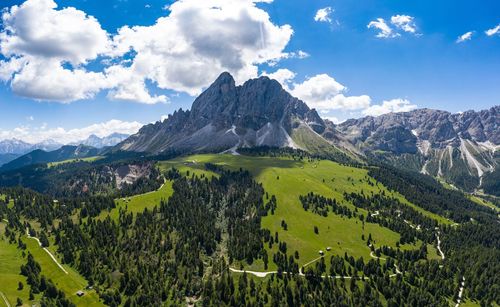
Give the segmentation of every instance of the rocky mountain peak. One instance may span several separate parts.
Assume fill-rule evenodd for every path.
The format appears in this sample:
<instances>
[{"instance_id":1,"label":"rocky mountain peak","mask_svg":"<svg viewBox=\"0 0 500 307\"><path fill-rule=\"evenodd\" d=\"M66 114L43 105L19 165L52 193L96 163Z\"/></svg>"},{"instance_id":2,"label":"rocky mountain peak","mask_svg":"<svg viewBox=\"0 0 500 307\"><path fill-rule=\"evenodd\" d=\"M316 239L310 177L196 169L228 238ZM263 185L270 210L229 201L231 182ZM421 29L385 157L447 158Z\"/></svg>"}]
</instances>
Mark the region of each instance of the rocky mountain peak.
<instances>
[{"instance_id":1,"label":"rocky mountain peak","mask_svg":"<svg viewBox=\"0 0 500 307\"><path fill-rule=\"evenodd\" d=\"M226 149L235 147L261 145L278 146L289 146L297 147L291 140L290 135L295 124L306 123L313 131L321 133L325 128L325 124L315 110L309 109L305 103L294 97L284 90L279 82L266 77L261 77L247 81L243 84L237 86L233 77L225 71L194 101L190 111L176 111L167 120L143 127L138 133L122 143L118 147L123 150L128 150L158 152L171 148L181 148L194 151L207 150L211 148Z\"/></svg>"}]
</instances>

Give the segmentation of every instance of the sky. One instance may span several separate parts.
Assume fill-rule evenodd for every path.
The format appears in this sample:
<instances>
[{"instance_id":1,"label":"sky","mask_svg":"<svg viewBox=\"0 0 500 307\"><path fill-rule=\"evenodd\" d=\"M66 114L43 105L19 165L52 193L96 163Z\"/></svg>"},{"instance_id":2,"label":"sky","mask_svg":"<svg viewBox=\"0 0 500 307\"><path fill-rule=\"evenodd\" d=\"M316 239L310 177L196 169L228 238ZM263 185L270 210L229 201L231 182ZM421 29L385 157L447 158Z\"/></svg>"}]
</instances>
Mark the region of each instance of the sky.
<instances>
[{"instance_id":1,"label":"sky","mask_svg":"<svg viewBox=\"0 0 500 307\"><path fill-rule=\"evenodd\" d=\"M0 28L0 140L14 138L33 143L47 139L68 143L84 139L91 134L103 136L116 132L134 134L142 125L160 120L180 108L189 109L194 99L224 71L229 71L238 83L264 75L277 79L289 92L317 110L322 117L338 122L351 118L424 108L440 109L455 112L486 109L500 103L500 2L495 0L476 1L339 0L332 1L314 0L178 0L29 0L23 1L1 0L2 12Z\"/></svg>"}]
</instances>

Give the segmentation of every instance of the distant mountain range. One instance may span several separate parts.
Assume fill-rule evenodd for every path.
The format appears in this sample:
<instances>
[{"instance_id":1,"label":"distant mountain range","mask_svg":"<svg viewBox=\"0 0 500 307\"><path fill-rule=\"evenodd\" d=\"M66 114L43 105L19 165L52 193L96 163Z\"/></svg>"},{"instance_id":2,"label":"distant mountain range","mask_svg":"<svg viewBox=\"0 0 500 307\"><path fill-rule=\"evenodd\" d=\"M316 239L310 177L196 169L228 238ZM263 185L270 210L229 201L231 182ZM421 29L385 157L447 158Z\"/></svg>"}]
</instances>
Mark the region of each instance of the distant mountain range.
<instances>
[{"instance_id":1,"label":"distant mountain range","mask_svg":"<svg viewBox=\"0 0 500 307\"><path fill-rule=\"evenodd\" d=\"M83 145L90 146L96 148L101 148L110 146L114 146L121 142L130 136L126 134L116 133L114 133L104 137L99 137L94 134L91 135L86 139L79 142L72 143L69 145Z\"/></svg>"},{"instance_id":2,"label":"distant mountain range","mask_svg":"<svg viewBox=\"0 0 500 307\"><path fill-rule=\"evenodd\" d=\"M42 142L31 144L14 138L14 139L0 141L0 154L17 154L21 155L34 150L39 149L43 150L48 151L54 150L59 148L63 145L52 140L46 140Z\"/></svg>"},{"instance_id":3,"label":"distant mountain range","mask_svg":"<svg viewBox=\"0 0 500 307\"><path fill-rule=\"evenodd\" d=\"M50 139L36 144L31 144L14 138L14 139L0 141L0 166L1 166L22 156L37 150L48 152L57 150L64 146L64 145ZM116 145L127 138L130 135L117 133L114 133L104 137L99 137L95 135L90 135L87 139L69 144L74 147L82 145L99 149Z\"/></svg>"},{"instance_id":4,"label":"distant mountain range","mask_svg":"<svg viewBox=\"0 0 500 307\"><path fill-rule=\"evenodd\" d=\"M63 161L71 159L79 159L96 156L100 154L102 150L92 147L84 145L73 146L71 145L65 145L53 151L49 151L49 152L39 149L32 151L13 160L1 166L0 171L7 171L16 169L35 164L39 164Z\"/></svg>"},{"instance_id":5,"label":"distant mountain range","mask_svg":"<svg viewBox=\"0 0 500 307\"><path fill-rule=\"evenodd\" d=\"M156 154L172 150L183 152L229 152L237 154L238 148L260 146L289 147L302 149L312 153L343 155L351 159L379 161L435 176L467 190L473 190L481 186L483 177L497 171L500 160L500 106L478 112L472 111L456 114L438 110L422 109L404 113L392 113L376 117L367 117L349 120L338 125L322 119L314 109L310 109L305 103L286 92L278 82L265 77L250 80L237 87L230 73L222 73L215 82L194 101L191 110L178 110L162 122L146 125L139 131L114 147L115 151L130 151Z\"/></svg>"}]
</instances>

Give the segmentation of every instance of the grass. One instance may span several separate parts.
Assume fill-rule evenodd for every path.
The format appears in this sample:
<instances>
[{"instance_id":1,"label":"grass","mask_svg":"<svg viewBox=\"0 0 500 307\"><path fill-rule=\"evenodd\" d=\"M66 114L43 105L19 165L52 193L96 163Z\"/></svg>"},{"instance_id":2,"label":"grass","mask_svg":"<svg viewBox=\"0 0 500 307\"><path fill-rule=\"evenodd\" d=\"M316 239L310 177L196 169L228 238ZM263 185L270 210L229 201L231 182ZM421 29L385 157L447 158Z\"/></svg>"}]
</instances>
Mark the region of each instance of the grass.
<instances>
[{"instance_id":1,"label":"grass","mask_svg":"<svg viewBox=\"0 0 500 307\"><path fill-rule=\"evenodd\" d=\"M14 200L12 199L10 199L8 204L7 205L8 208L13 208L14 204ZM2 194L0 194L0 199L1 201L5 201L6 199L6 195Z\"/></svg>"},{"instance_id":2,"label":"grass","mask_svg":"<svg viewBox=\"0 0 500 307\"><path fill-rule=\"evenodd\" d=\"M359 220L343 218L331 213L325 217L304 210L299 200L299 196L312 192L344 202L343 192L351 192L378 193L382 191L391 194L386 188L381 185L369 186L367 179L367 170L345 166L329 161L297 161L287 158L254 157L226 155L195 155L158 163L161 169L167 169L171 167L182 168L184 172L188 170L199 172L204 169L204 163L208 162L221 165L233 170L241 168L249 170L258 182L262 183L266 192L277 197L278 205L275 214L263 218L262 227L270 230L273 235L277 231L280 239L287 242L289 254L293 254L296 249L299 253L299 265L302 265L318 257L318 250L325 250L327 246L333 247L331 253L343 256L345 252L355 257L363 257L367 262L370 258L370 250L361 237L363 233L366 239L371 232L376 246L384 245L393 246L400 238L399 234L376 224L368 223L363 226ZM392 194L427 215L437 219L441 222L448 222L443 218L426 211L406 201L401 195ZM263 270L263 264L259 260L245 269ZM286 221L288 228L287 232L280 227L282 219ZM313 233L314 226L319 227L319 234ZM270 258L275 251L276 245L272 251L268 251ZM406 249L412 249L417 247L411 246L402 246ZM365 216L367 211L360 210ZM274 269L271 264L268 269Z\"/></svg>"},{"instance_id":3,"label":"grass","mask_svg":"<svg viewBox=\"0 0 500 307\"><path fill-rule=\"evenodd\" d=\"M496 212L500 212L500 208L496 206L492 203L484 199L474 195L468 195L468 198L480 205L488 207L496 211Z\"/></svg>"},{"instance_id":4,"label":"grass","mask_svg":"<svg viewBox=\"0 0 500 307\"><path fill-rule=\"evenodd\" d=\"M22 255L22 253L15 244L10 244L5 236L5 223L0 222L0 282L0 291L5 295L11 306L15 306L18 297L22 299L26 306L30 306L29 301L29 287L26 282L26 277L20 275L20 266L26 262ZM17 290L19 281L23 283L24 287L22 290ZM5 304L2 298L0 301L0 306L4 306Z\"/></svg>"},{"instance_id":5,"label":"grass","mask_svg":"<svg viewBox=\"0 0 500 307\"><path fill-rule=\"evenodd\" d=\"M116 208L115 208L110 211L104 211L99 215L99 219L103 219L109 216L114 220L118 220L119 214L119 209L125 209L129 212L136 214L145 210L143 209L151 209L156 206L160 205L161 200L166 200L173 194L172 181L166 181L162 187L156 191L150 192L143 194L137 195L130 197L122 198L115 200L116 204Z\"/></svg>"},{"instance_id":6,"label":"grass","mask_svg":"<svg viewBox=\"0 0 500 307\"><path fill-rule=\"evenodd\" d=\"M87 281L72 268L67 265L62 265L68 273L67 275L62 271L48 254L47 252L42 249L34 239L31 239L24 236L23 241L27 246L27 250L33 255L35 260L39 263L42 269L41 274L52 280L57 287L63 291L70 300L78 306L104 306L99 300L98 296L93 290L89 291L84 289L88 285ZM82 297L77 297L76 292L83 289L85 293Z\"/></svg>"},{"instance_id":7,"label":"grass","mask_svg":"<svg viewBox=\"0 0 500 307\"><path fill-rule=\"evenodd\" d=\"M47 165L49 168L54 167L65 164L79 162L93 162L103 158L102 156L92 156L94 157L79 158L63 160L64 161L52 162L48 163Z\"/></svg>"},{"instance_id":8,"label":"grass","mask_svg":"<svg viewBox=\"0 0 500 307\"><path fill-rule=\"evenodd\" d=\"M28 252L32 254L41 267L41 274L52 280L57 287L63 291L70 300L78 306L103 306L95 292L85 290L85 295L81 297L76 296L76 291L84 289L87 285L87 281L73 269L66 265L62 265L69 274L65 274L42 248L38 244L35 240L22 235L22 240L27 246L26 252L17 248L17 244L10 244L5 237L5 223L0 221L0 290L7 298L11 306L15 306L18 297L22 299L25 306L30 306L39 302L41 295L36 295L34 301L29 301L29 291L30 287L26 282L26 277L20 275L20 266L26 263L26 257ZM22 290L17 290L20 280L24 286ZM4 305L3 300L0 300L0 305Z\"/></svg>"}]
</instances>

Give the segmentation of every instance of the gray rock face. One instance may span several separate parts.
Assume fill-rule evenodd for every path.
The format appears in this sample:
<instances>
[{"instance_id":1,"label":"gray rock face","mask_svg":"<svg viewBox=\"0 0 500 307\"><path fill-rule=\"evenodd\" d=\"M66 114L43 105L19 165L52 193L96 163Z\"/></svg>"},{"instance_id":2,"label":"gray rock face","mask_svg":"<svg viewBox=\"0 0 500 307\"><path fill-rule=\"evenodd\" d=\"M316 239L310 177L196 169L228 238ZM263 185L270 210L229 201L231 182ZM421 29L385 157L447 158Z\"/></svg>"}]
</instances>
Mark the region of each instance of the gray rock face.
<instances>
[{"instance_id":1,"label":"gray rock face","mask_svg":"<svg viewBox=\"0 0 500 307\"><path fill-rule=\"evenodd\" d=\"M170 149L177 149L190 151L227 150L258 145L298 147L290 136L293 130L292 123L297 120L306 123L317 133L321 133L325 130L326 126L315 110L309 109L305 103L287 93L278 82L265 77L250 80L237 87L233 78L229 73L222 73L213 84L194 101L190 111L178 110L163 122L158 122L144 127L137 133L118 145L118 149L144 152L157 153Z\"/></svg>"},{"instance_id":2,"label":"gray rock face","mask_svg":"<svg viewBox=\"0 0 500 307\"><path fill-rule=\"evenodd\" d=\"M416 110L411 112L387 114L377 117L367 117L359 119L349 120L337 126L336 129L357 148L369 155L381 157L387 162L437 177L441 178L455 185L470 191L482 186L482 176L496 170L500 164L500 106L496 106L489 109L477 112L471 111L455 114L443 111L424 109Z\"/></svg>"},{"instance_id":3,"label":"gray rock face","mask_svg":"<svg viewBox=\"0 0 500 307\"><path fill-rule=\"evenodd\" d=\"M469 111L455 115L445 111L421 109L410 112L386 114L378 117L368 117L349 120L335 127L354 144L365 149L374 149L387 150L397 154L406 153L415 153L419 143L427 140L432 148L444 148L449 145L456 147L460 145L460 138L480 142L485 142L489 141L493 144L500 144L500 105L479 112Z\"/></svg>"}]
</instances>

